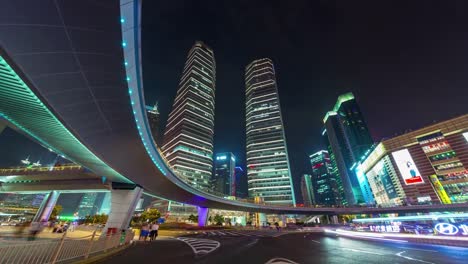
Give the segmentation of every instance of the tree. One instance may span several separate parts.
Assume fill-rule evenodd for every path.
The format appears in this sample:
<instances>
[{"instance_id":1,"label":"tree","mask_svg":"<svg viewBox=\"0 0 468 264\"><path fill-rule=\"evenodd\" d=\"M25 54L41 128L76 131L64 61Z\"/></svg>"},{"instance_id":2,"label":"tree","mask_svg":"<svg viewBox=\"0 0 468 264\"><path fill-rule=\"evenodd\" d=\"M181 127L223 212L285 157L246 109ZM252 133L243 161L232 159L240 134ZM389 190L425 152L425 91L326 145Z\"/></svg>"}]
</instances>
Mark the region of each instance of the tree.
<instances>
[{"instance_id":1,"label":"tree","mask_svg":"<svg viewBox=\"0 0 468 264\"><path fill-rule=\"evenodd\" d=\"M188 217L188 220L191 222L198 222L198 216L196 216L192 214Z\"/></svg>"},{"instance_id":2,"label":"tree","mask_svg":"<svg viewBox=\"0 0 468 264\"><path fill-rule=\"evenodd\" d=\"M217 213L214 217L214 221L216 224L217 225L222 225L224 222L224 217L218 214Z\"/></svg>"},{"instance_id":3,"label":"tree","mask_svg":"<svg viewBox=\"0 0 468 264\"><path fill-rule=\"evenodd\" d=\"M156 209L154 207L143 212L140 217L141 221L146 222L153 222L160 218L161 217L161 213Z\"/></svg>"},{"instance_id":4,"label":"tree","mask_svg":"<svg viewBox=\"0 0 468 264\"><path fill-rule=\"evenodd\" d=\"M106 223L108 219L108 215L104 214L99 214L95 215L87 215L84 220L84 223L89 224L104 224Z\"/></svg>"},{"instance_id":5,"label":"tree","mask_svg":"<svg viewBox=\"0 0 468 264\"><path fill-rule=\"evenodd\" d=\"M63 209L64 208L60 205L55 205L53 209L49 218L51 220L56 220L58 216L61 212Z\"/></svg>"}]
</instances>

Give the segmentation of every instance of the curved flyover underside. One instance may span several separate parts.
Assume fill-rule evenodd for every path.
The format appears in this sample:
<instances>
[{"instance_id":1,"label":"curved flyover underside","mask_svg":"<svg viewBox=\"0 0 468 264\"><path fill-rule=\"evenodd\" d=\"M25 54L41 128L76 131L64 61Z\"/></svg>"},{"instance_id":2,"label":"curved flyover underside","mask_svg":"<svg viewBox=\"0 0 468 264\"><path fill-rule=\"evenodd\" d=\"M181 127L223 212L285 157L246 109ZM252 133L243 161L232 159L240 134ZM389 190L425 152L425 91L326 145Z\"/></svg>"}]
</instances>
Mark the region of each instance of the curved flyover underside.
<instances>
[{"instance_id":1,"label":"curved flyover underside","mask_svg":"<svg viewBox=\"0 0 468 264\"><path fill-rule=\"evenodd\" d=\"M311 214L332 213L345 210L334 208L293 208L259 205L229 200L199 191L182 182L163 159L152 138L147 121L144 99L142 76L140 42L140 1L108 0L66 1L11 0L3 3L0 13L0 114L10 123L52 150L114 182L133 183L143 187L148 193L167 199L203 207L271 213L296 213ZM346 213L362 212L362 209L347 209ZM386 210L373 208L367 210L375 213Z\"/></svg>"}]
</instances>

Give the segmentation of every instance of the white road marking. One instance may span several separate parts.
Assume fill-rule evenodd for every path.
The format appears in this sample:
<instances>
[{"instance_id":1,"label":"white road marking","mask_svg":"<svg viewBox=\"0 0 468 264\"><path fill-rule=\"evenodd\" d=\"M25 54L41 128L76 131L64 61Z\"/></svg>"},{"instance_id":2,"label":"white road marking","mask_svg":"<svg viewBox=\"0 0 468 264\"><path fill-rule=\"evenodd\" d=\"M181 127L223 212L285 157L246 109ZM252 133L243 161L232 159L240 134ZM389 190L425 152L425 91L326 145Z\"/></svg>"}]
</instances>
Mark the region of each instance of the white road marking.
<instances>
[{"instance_id":1,"label":"white road marking","mask_svg":"<svg viewBox=\"0 0 468 264\"><path fill-rule=\"evenodd\" d=\"M407 251L403 251L401 252L400 252L396 254L395 255L406 259L415 261L424 263L435 264L435 263L422 260L409 257L401 255Z\"/></svg>"},{"instance_id":2,"label":"white road marking","mask_svg":"<svg viewBox=\"0 0 468 264\"><path fill-rule=\"evenodd\" d=\"M342 248L342 249L355 252L365 253L377 255L382 255L380 256L384 255L384 254L373 252L368 251L360 250L349 248Z\"/></svg>"},{"instance_id":3,"label":"white road marking","mask_svg":"<svg viewBox=\"0 0 468 264\"><path fill-rule=\"evenodd\" d=\"M316 243L322 243L320 241L314 240L309 240Z\"/></svg>"},{"instance_id":4,"label":"white road marking","mask_svg":"<svg viewBox=\"0 0 468 264\"><path fill-rule=\"evenodd\" d=\"M197 239L182 237L178 237L177 239L187 244L192 248L193 252L197 255L205 255L210 253L220 247L220 243L218 241L206 239Z\"/></svg>"},{"instance_id":5,"label":"white road marking","mask_svg":"<svg viewBox=\"0 0 468 264\"><path fill-rule=\"evenodd\" d=\"M403 247L398 247L401 249L406 249L415 250L422 251L433 252L437 252L439 251L433 250L419 249L415 248Z\"/></svg>"},{"instance_id":6,"label":"white road marking","mask_svg":"<svg viewBox=\"0 0 468 264\"><path fill-rule=\"evenodd\" d=\"M256 239L254 240L245 246L248 247L252 246L258 242L258 239Z\"/></svg>"},{"instance_id":7,"label":"white road marking","mask_svg":"<svg viewBox=\"0 0 468 264\"><path fill-rule=\"evenodd\" d=\"M232 231L224 230L222 231L213 231L199 232L199 235L208 236L232 236L237 237L241 236L248 237L276 237L292 233L287 231L280 232L268 230L261 230L257 231L251 230L234 230Z\"/></svg>"},{"instance_id":8,"label":"white road marking","mask_svg":"<svg viewBox=\"0 0 468 264\"><path fill-rule=\"evenodd\" d=\"M271 259L267 262L264 264L274 264L272 263L277 264L298 264L298 263L288 259L282 258L274 258L272 259Z\"/></svg>"}]
</instances>

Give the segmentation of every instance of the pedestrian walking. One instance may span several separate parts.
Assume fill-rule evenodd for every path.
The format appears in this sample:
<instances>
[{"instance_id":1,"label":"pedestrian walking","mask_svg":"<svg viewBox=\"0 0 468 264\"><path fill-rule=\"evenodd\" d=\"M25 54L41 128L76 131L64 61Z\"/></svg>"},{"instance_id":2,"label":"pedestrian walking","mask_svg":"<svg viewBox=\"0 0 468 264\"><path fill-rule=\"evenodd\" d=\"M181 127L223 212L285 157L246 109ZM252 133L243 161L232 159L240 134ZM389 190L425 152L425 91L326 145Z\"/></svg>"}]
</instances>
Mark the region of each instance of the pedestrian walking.
<instances>
[{"instance_id":1,"label":"pedestrian walking","mask_svg":"<svg viewBox=\"0 0 468 264\"><path fill-rule=\"evenodd\" d=\"M149 234L149 227L147 223L146 223L142 225L139 239L140 240L146 241L147 238Z\"/></svg>"},{"instance_id":2,"label":"pedestrian walking","mask_svg":"<svg viewBox=\"0 0 468 264\"><path fill-rule=\"evenodd\" d=\"M39 232L40 234L41 228L41 222L32 222L30 228L30 234L28 238L29 241L35 240L36 237Z\"/></svg>"},{"instance_id":3,"label":"pedestrian walking","mask_svg":"<svg viewBox=\"0 0 468 264\"><path fill-rule=\"evenodd\" d=\"M150 237L150 241L156 240L157 236L158 236L158 232L159 226L157 223L158 222L154 222L151 227Z\"/></svg>"},{"instance_id":4,"label":"pedestrian walking","mask_svg":"<svg viewBox=\"0 0 468 264\"><path fill-rule=\"evenodd\" d=\"M276 229L279 233L280 230L280 227L278 222L275 222L274 224L276 228Z\"/></svg>"}]
</instances>

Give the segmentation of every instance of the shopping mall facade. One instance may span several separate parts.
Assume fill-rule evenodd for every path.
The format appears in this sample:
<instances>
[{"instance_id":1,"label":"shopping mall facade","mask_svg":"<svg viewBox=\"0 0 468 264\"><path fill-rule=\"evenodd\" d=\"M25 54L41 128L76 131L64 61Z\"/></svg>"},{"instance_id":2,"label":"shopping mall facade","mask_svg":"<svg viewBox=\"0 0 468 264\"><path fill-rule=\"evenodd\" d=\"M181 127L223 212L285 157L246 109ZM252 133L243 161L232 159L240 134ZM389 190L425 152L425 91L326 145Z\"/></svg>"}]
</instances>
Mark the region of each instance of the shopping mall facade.
<instances>
[{"instance_id":1,"label":"shopping mall facade","mask_svg":"<svg viewBox=\"0 0 468 264\"><path fill-rule=\"evenodd\" d=\"M468 202L468 114L428 126L390 139L384 140L375 146L352 168L360 181L369 183L377 205L384 206L412 205L421 204L444 204Z\"/></svg>"}]
</instances>

